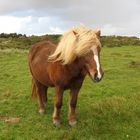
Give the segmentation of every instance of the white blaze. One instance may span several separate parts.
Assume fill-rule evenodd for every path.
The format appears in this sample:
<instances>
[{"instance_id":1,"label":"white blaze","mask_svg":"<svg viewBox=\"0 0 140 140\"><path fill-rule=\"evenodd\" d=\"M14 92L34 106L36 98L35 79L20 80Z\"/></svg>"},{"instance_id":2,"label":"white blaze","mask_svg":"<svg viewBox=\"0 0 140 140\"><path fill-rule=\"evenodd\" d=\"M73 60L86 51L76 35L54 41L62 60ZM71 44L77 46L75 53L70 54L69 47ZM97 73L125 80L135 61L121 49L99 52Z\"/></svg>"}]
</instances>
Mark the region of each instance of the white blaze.
<instances>
[{"instance_id":1,"label":"white blaze","mask_svg":"<svg viewBox=\"0 0 140 140\"><path fill-rule=\"evenodd\" d=\"M94 59L96 63L98 75L97 75L99 79L102 77L100 71L100 67L99 58L98 54L97 47L94 46L93 45L92 50L94 54Z\"/></svg>"}]
</instances>

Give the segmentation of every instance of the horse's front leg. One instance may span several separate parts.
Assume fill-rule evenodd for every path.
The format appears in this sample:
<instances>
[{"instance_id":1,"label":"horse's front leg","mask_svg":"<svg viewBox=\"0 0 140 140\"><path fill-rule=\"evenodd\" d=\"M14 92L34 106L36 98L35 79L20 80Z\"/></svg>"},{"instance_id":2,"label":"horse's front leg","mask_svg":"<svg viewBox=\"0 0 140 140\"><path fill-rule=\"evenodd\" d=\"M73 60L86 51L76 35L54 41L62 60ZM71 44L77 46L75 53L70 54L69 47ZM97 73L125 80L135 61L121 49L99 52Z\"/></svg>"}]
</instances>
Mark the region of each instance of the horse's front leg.
<instances>
[{"instance_id":1,"label":"horse's front leg","mask_svg":"<svg viewBox=\"0 0 140 140\"><path fill-rule=\"evenodd\" d=\"M79 89L71 89L70 93L70 97L69 110L68 118L69 120L69 125L72 126L73 126L77 123L76 118L76 109L77 99L79 91Z\"/></svg>"},{"instance_id":2,"label":"horse's front leg","mask_svg":"<svg viewBox=\"0 0 140 140\"><path fill-rule=\"evenodd\" d=\"M53 119L53 123L55 126L59 126L60 124L60 113L62 105L63 93L64 90L58 87L56 89L55 101L54 108Z\"/></svg>"}]
</instances>

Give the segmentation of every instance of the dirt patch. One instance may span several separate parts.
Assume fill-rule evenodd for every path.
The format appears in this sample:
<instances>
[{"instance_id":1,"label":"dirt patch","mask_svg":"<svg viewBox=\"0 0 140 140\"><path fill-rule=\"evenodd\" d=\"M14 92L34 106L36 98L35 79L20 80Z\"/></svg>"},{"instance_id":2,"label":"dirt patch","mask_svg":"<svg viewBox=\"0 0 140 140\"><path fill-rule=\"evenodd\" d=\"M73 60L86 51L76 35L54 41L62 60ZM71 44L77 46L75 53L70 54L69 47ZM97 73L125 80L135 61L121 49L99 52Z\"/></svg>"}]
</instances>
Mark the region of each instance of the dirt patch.
<instances>
[{"instance_id":1,"label":"dirt patch","mask_svg":"<svg viewBox=\"0 0 140 140\"><path fill-rule=\"evenodd\" d=\"M18 117L4 116L0 116L0 120L8 123L19 123L20 122L20 118Z\"/></svg>"}]
</instances>

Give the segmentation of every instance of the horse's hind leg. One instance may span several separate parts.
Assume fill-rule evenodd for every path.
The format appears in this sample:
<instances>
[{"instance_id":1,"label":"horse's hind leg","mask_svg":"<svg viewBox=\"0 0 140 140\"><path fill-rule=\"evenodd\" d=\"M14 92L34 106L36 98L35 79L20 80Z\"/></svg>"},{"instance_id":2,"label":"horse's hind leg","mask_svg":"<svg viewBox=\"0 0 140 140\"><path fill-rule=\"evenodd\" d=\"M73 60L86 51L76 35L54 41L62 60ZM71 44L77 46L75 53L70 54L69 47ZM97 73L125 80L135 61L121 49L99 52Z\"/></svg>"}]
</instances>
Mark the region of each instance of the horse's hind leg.
<instances>
[{"instance_id":1,"label":"horse's hind leg","mask_svg":"<svg viewBox=\"0 0 140 140\"><path fill-rule=\"evenodd\" d=\"M44 92L42 92L42 99L45 107L47 104L48 98L47 97L47 93L48 87L44 86Z\"/></svg>"},{"instance_id":2,"label":"horse's hind leg","mask_svg":"<svg viewBox=\"0 0 140 140\"><path fill-rule=\"evenodd\" d=\"M35 79L36 88L36 92L38 96L39 102L39 113L42 114L45 112L45 106L47 102L47 87L42 84L36 80Z\"/></svg>"}]
</instances>

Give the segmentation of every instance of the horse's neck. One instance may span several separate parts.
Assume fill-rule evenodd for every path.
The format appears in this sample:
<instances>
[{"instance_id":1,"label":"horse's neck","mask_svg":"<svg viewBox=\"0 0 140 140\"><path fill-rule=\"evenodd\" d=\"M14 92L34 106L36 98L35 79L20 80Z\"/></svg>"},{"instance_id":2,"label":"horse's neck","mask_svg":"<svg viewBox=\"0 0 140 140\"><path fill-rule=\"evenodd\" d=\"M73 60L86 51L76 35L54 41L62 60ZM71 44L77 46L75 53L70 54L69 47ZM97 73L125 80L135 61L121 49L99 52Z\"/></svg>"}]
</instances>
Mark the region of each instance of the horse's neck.
<instances>
[{"instance_id":1,"label":"horse's neck","mask_svg":"<svg viewBox=\"0 0 140 140\"><path fill-rule=\"evenodd\" d=\"M84 61L81 59L76 59L75 61L68 65L67 65L63 67L67 67L65 68L67 69L73 73L75 72L76 73L80 73L84 71Z\"/></svg>"}]
</instances>

